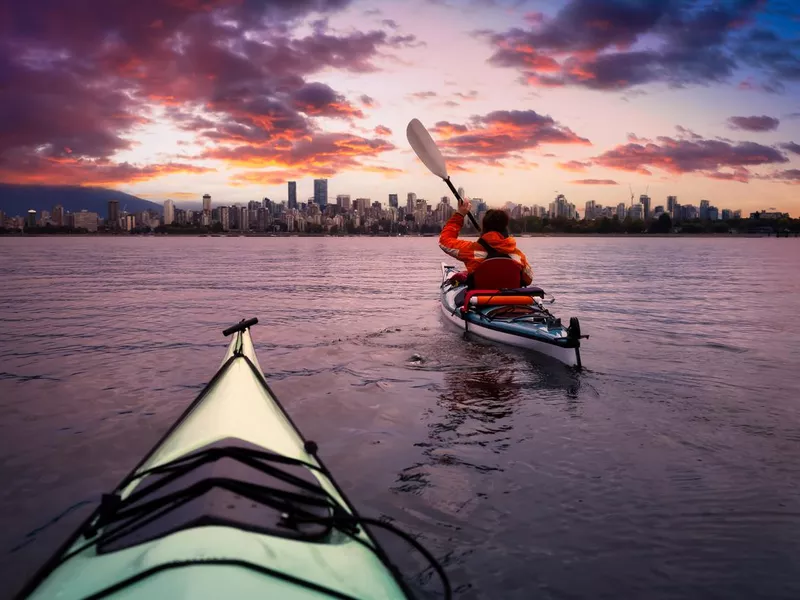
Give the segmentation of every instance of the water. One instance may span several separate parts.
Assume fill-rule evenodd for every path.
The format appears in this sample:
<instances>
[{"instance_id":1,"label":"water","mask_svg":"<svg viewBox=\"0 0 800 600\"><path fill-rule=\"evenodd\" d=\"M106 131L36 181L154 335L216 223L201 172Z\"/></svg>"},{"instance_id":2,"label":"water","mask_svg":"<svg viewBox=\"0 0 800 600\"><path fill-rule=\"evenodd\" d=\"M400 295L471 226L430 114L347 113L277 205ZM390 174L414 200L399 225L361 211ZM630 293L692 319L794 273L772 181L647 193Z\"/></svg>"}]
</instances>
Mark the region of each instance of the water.
<instances>
[{"instance_id":1,"label":"water","mask_svg":"<svg viewBox=\"0 0 800 600\"><path fill-rule=\"evenodd\" d=\"M459 598L796 598L800 596L800 379L800 241L792 239L525 238L519 241L535 268L535 282L556 296L556 315L579 316L585 334L583 373L523 352L463 339L438 313L439 262L447 259L432 238L258 238L34 238L0 240L0 577L4 597L9 597L155 442L215 372L227 344L220 330L244 317L260 318L253 332L259 358L274 389L306 436L320 443L321 454L348 495L366 516L384 517L417 536L442 561ZM381 536L421 592L437 597L437 581L403 545Z\"/></svg>"}]
</instances>

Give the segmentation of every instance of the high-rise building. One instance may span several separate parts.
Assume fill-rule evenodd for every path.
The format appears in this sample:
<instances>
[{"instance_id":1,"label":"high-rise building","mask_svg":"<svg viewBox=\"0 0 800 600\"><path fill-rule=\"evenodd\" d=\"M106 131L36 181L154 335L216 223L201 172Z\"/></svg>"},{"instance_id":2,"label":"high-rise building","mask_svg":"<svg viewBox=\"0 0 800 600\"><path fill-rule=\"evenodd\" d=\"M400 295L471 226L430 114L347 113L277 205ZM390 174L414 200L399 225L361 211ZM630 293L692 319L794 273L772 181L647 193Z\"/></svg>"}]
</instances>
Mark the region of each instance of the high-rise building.
<instances>
[{"instance_id":1,"label":"high-rise building","mask_svg":"<svg viewBox=\"0 0 800 600\"><path fill-rule=\"evenodd\" d=\"M668 196L667 199L667 212L671 214L671 215L675 212L674 208L677 203L677 196Z\"/></svg>"},{"instance_id":2,"label":"high-rise building","mask_svg":"<svg viewBox=\"0 0 800 600\"><path fill-rule=\"evenodd\" d=\"M174 201L168 198L163 205L163 214L164 224L167 225L174 223L175 217L175 212Z\"/></svg>"},{"instance_id":3,"label":"high-rise building","mask_svg":"<svg viewBox=\"0 0 800 600\"><path fill-rule=\"evenodd\" d=\"M327 206L328 190L328 179L314 179L314 201L322 210Z\"/></svg>"},{"instance_id":4,"label":"high-rise building","mask_svg":"<svg viewBox=\"0 0 800 600\"><path fill-rule=\"evenodd\" d=\"M389 207L392 208L398 208L398 195L396 194L389 194Z\"/></svg>"},{"instance_id":5,"label":"high-rise building","mask_svg":"<svg viewBox=\"0 0 800 600\"><path fill-rule=\"evenodd\" d=\"M341 207L342 211L346 211L350 210L351 204L351 199L350 195L342 194L344 195L337 195L336 202L337 206Z\"/></svg>"},{"instance_id":6,"label":"high-rise building","mask_svg":"<svg viewBox=\"0 0 800 600\"><path fill-rule=\"evenodd\" d=\"M651 198L645 194L641 194L639 200L642 207L643 215L643 219L646 220L650 218L651 214L650 206Z\"/></svg>"},{"instance_id":7,"label":"high-rise building","mask_svg":"<svg viewBox=\"0 0 800 600\"><path fill-rule=\"evenodd\" d=\"M116 200L109 200L108 202L107 225L112 229L117 229L119 222L119 202Z\"/></svg>"},{"instance_id":8,"label":"high-rise building","mask_svg":"<svg viewBox=\"0 0 800 600\"><path fill-rule=\"evenodd\" d=\"M721 214L722 221L723 220L729 220L733 218L733 212L729 209L722 209Z\"/></svg>"},{"instance_id":9,"label":"high-rise building","mask_svg":"<svg viewBox=\"0 0 800 600\"><path fill-rule=\"evenodd\" d=\"M210 213L211 209L211 196L208 194L204 194L202 198L203 204L203 211L206 212Z\"/></svg>"},{"instance_id":10,"label":"high-rise building","mask_svg":"<svg viewBox=\"0 0 800 600\"><path fill-rule=\"evenodd\" d=\"M590 220L594 219L595 205L595 200L586 201L585 208L584 220Z\"/></svg>"},{"instance_id":11,"label":"high-rise building","mask_svg":"<svg viewBox=\"0 0 800 600\"><path fill-rule=\"evenodd\" d=\"M25 225L30 228L35 227L37 223L37 210L30 209L27 214Z\"/></svg>"},{"instance_id":12,"label":"high-rise building","mask_svg":"<svg viewBox=\"0 0 800 600\"><path fill-rule=\"evenodd\" d=\"M52 221L55 226L65 226L65 216L64 209L62 205L58 204L53 207L51 218Z\"/></svg>"},{"instance_id":13,"label":"high-rise building","mask_svg":"<svg viewBox=\"0 0 800 600\"><path fill-rule=\"evenodd\" d=\"M413 213L416 203L417 198L416 194L412 192L407 194L407 210L409 213Z\"/></svg>"},{"instance_id":14,"label":"high-rise building","mask_svg":"<svg viewBox=\"0 0 800 600\"><path fill-rule=\"evenodd\" d=\"M708 211L711 203L707 200L701 200L700 202L699 217L701 220L705 220L709 218Z\"/></svg>"},{"instance_id":15,"label":"high-rise building","mask_svg":"<svg viewBox=\"0 0 800 600\"><path fill-rule=\"evenodd\" d=\"M631 219L635 221L644 219L644 206L641 204L633 204L628 210L628 215Z\"/></svg>"},{"instance_id":16,"label":"high-rise building","mask_svg":"<svg viewBox=\"0 0 800 600\"><path fill-rule=\"evenodd\" d=\"M617 206L616 210L616 214L619 220L624 220L626 216L626 208L625 203L619 203Z\"/></svg>"},{"instance_id":17,"label":"high-rise building","mask_svg":"<svg viewBox=\"0 0 800 600\"><path fill-rule=\"evenodd\" d=\"M715 221L719 219L719 211L717 207L713 206L709 206L707 210L707 219L713 221Z\"/></svg>"},{"instance_id":18,"label":"high-rise building","mask_svg":"<svg viewBox=\"0 0 800 600\"><path fill-rule=\"evenodd\" d=\"M288 185L288 200L287 205L289 209L297 209L297 192L296 181L289 181L287 185Z\"/></svg>"},{"instance_id":19,"label":"high-rise building","mask_svg":"<svg viewBox=\"0 0 800 600\"><path fill-rule=\"evenodd\" d=\"M222 227L223 231L228 231L230 228L230 216L229 207L225 206L221 206L219 210L219 221Z\"/></svg>"},{"instance_id":20,"label":"high-rise building","mask_svg":"<svg viewBox=\"0 0 800 600\"><path fill-rule=\"evenodd\" d=\"M98 214L94 212L90 212L86 210L83 210L78 213L73 213L72 217L73 221L73 227L85 229L90 232L95 232L98 228Z\"/></svg>"}]
</instances>

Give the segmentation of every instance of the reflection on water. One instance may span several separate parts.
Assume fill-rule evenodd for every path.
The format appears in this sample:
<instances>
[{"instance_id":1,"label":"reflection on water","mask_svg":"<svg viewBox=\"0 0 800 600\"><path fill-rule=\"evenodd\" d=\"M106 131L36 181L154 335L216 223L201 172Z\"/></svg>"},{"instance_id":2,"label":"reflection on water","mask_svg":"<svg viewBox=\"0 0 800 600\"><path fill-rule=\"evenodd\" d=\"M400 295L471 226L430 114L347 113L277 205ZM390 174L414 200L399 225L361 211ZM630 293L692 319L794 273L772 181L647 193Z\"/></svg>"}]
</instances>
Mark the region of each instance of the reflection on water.
<instances>
[{"instance_id":1,"label":"reflection on water","mask_svg":"<svg viewBox=\"0 0 800 600\"><path fill-rule=\"evenodd\" d=\"M306 436L320 443L322 457L363 514L385 518L415 535L445 564L459 599L602 598L800 598L800 460L800 379L800 240L741 240L522 238L519 244L533 262L538 284L559 298L552 310L559 316L578 315L589 338L581 351L585 368L577 373L552 360L463 335L443 321L438 304L441 253L431 239L305 238L80 239L0 240L0 450L0 574L4 591L16 589L167 429L217 368L227 346L220 330L244 317L259 317L253 340L271 385ZM437 596L438 582L406 545L386 538L386 544L420 590Z\"/></svg>"}]
</instances>

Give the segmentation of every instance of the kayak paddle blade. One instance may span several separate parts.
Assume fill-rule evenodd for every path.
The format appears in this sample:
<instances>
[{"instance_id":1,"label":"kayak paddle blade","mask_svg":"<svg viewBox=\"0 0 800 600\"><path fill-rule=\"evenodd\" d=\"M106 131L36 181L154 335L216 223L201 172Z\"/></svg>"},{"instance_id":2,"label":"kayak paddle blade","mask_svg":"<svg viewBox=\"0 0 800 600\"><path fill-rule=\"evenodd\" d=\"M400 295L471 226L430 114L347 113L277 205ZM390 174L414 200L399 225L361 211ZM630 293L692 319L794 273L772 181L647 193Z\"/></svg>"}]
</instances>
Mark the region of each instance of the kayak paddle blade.
<instances>
[{"instance_id":1,"label":"kayak paddle blade","mask_svg":"<svg viewBox=\"0 0 800 600\"><path fill-rule=\"evenodd\" d=\"M407 138L411 146L419 158L431 172L445 180L448 178L447 170L445 161L440 151L429 133L419 120L415 118L409 122L407 129Z\"/></svg>"}]
</instances>

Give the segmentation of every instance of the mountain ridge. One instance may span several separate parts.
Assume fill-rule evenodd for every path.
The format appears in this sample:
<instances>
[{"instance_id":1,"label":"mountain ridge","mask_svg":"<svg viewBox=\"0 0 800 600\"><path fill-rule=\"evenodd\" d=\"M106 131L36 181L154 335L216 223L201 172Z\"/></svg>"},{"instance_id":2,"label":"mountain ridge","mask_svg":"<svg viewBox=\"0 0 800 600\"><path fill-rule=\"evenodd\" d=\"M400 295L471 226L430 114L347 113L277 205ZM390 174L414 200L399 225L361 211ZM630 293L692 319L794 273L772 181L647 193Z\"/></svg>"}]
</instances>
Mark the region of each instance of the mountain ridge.
<instances>
[{"instance_id":1,"label":"mountain ridge","mask_svg":"<svg viewBox=\"0 0 800 600\"><path fill-rule=\"evenodd\" d=\"M60 185L18 184L0 183L0 210L10 217L23 216L31 209L41 212L43 210L51 211L54 205L61 204L67 212L78 212L85 210L98 213L101 218L108 218L108 200L118 200L120 212L125 208L129 214L149 210L163 213L163 205L121 191L109 188Z\"/></svg>"}]
</instances>

